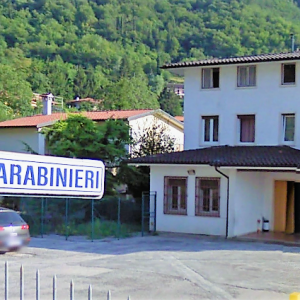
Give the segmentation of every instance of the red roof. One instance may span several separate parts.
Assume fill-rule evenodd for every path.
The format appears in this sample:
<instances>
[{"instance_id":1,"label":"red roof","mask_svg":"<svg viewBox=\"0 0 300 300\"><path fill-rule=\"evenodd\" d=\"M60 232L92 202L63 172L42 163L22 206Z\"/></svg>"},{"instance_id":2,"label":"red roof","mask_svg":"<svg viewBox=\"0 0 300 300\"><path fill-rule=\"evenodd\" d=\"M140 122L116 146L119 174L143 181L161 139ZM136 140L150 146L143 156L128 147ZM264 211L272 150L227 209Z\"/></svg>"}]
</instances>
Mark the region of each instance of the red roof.
<instances>
[{"instance_id":1,"label":"red roof","mask_svg":"<svg viewBox=\"0 0 300 300\"><path fill-rule=\"evenodd\" d=\"M175 120L176 119L179 121L184 122L184 116L175 116ZM1 124L1 123L0 122L0 124Z\"/></svg>"},{"instance_id":2,"label":"red roof","mask_svg":"<svg viewBox=\"0 0 300 300\"><path fill-rule=\"evenodd\" d=\"M67 118L68 114L66 113L54 113L50 115L37 115L10 120L2 122L0 122L0 127L35 127L41 124L63 119L63 120ZM95 121L104 121L110 119L110 118L115 119L125 119L152 111L153 110L146 109L144 110L131 110L109 111L82 112L83 115Z\"/></svg>"}]
</instances>

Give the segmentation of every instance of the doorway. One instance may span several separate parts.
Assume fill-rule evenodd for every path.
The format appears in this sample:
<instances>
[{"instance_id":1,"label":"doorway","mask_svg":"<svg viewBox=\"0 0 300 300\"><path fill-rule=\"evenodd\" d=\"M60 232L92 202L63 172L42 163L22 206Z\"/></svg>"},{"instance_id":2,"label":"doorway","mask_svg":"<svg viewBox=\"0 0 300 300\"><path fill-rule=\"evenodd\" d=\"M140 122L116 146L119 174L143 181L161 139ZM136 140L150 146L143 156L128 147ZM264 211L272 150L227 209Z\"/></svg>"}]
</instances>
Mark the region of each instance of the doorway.
<instances>
[{"instance_id":1,"label":"doorway","mask_svg":"<svg viewBox=\"0 0 300 300\"><path fill-rule=\"evenodd\" d=\"M284 232L289 234L296 233L300 233L300 183L291 181L275 181L274 216L274 232Z\"/></svg>"},{"instance_id":2,"label":"doorway","mask_svg":"<svg viewBox=\"0 0 300 300\"><path fill-rule=\"evenodd\" d=\"M300 233L300 183L296 182L294 184L294 192L295 190L294 197L294 211L295 225L294 232L296 233Z\"/></svg>"}]
</instances>

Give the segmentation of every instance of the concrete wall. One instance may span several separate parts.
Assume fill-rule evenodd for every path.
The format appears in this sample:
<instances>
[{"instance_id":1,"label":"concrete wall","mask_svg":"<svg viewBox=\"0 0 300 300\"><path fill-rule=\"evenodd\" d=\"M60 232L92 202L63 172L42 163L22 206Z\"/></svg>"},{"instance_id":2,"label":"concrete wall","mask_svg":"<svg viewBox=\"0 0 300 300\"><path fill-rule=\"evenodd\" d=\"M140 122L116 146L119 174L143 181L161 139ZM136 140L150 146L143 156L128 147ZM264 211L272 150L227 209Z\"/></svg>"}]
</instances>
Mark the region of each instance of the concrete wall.
<instances>
[{"instance_id":1,"label":"concrete wall","mask_svg":"<svg viewBox=\"0 0 300 300\"><path fill-rule=\"evenodd\" d=\"M274 230L274 185L276 180L285 181L291 181L300 182L300 174L293 173L271 172L237 172L236 175L234 187L235 190L233 199L230 199L231 208L233 208L234 212L233 224L231 224L234 229L231 235L235 236L257 231L257 220L263 217L270 221L270 230ZM262 223L260 223L260 228L261 230Z\"/></svg>"},{"instance_id":2,"label":"concrete wall","mask_svg":"<svg viewBox=\"0 0 300 300\"><path fill-rule=\"evenodd\" d=\"M217 173L214 168L203 166L182 166L152 165L151 168L150 191L157 191L157 230L160 231L201 234L225 236L226 231L227 184L226 178ZM257 231L258 226L257 219L261 220L259 229L262 230L262 216L270 221L270 230L274 229L274 180L293 181L300 182L300 174L275 172L243 172L232 169L221 169L222 172L229 176L230 180L229 193L229 217L228 236L231 237L245 234ZM211 217L195 216L195 177L217 177L221 179L220 194L220 217ZM164 214L163 210L164 196L164 176L188 176L188 190L187 215L174 215ZM196 172L196 176L187 174L188 169L194 169Z\"/></svg>"},{"instance_id":3,"label":"concrete wall","mask_svg":"<svg viewBox=\"0 0 300 300\"><path fill-rule=\"evenodd\" d=\"M21 152L26 153L24 144L21 142L24 142L28 144L34 151L39 152L39 141L38 134L39 136L37 129L32 127L27 127L29 128L1 128L0 131L0 150L3 151Z\"/></svg>"},{"instance_id":4,"label":"concrete wall","mask_svg":"<svg viewBox=\"0 0 300 300\"><path fill-rule=\"evenodd\" d=\"M211 167L187 166L173 166L157 165L159 166L152 165L151 168L150 191L157 191L157 230L161 231L200 234L215 235L224 236L226 232L226 211L227 189L227 180L219 174ZM221 179L220 186L220 217L211 217L195 216L195 177L217 177ZM188 176L188 190L187 215L172 215L164 214L163 210L164 196L164 176ZM188 175L187 170L192 169L196 170L196 175Z\"/></svg>"},{"instance_id":5,"label":"concrete wall","mask_svg":"<svg viewBox=\"0 0 300 300\"><path fill-rule=\"evenodd\" d=\"M175 126L171 123L168 123L165 119L161 119L157 117L152 115L150 115L139 118L128 121L131 128L133 137L138 136L139 136L148 128L152 128L153 124L157 124L165 126L166 130L166 133L171 137L175 139L175 145L182 145L183 148L184 140L184 134L182 130ZM184 150L182 149L177 149L180 150Z\"/></svg>"},{"instance_id":6,"label":"concrete wall","mask_svg":"<svg viewBox=\"0 0 300 300\"><path fill-rule=\"evenodd\" d=\"M256 114L256 128L255 145L275 145L282 144L282 119L281 114L296 113L295 136L295 142L291 145L300 148L300 108L298 96L300 89L300 62L296 63L296 85L281 86L281 68L282 62L272 62L268 63L260 63L256 65L256 77L257 87L241 88L237 88L237 65L220 66L220 89L201 89L201 67L189 68L185 70L185 101L184 105L185 117L184 127L185 133L185 149L194 149L210 145L202 142L201 131L202 124L200 116L215 115L219 115L219 145L238 145L238 124L237 115L242 114Z\"/></svg>"},{"instance_id":7,"label":"concrete wall","mask_svg":"<svg viewBox=\"0 0 300 300\"><path fill-rule=\"evenodd\" d=\"M263 216L269 219L272 214L265 212L264 207L265 195L264 190L266 187L264 183L265 177L269 175L265 173L253 172L237 172L235 180L233 187L235 191L233 199L230 199L230 203L234 201L234 205L231 205L233 212L233 222L232 226L234 229L231 235L235 236L257 231L257 222L258 218L261 221ZM268 195L266 201L272 201L272 195ZM261 229L262 222L259 224Z\"/></svg>"}]
</instances>

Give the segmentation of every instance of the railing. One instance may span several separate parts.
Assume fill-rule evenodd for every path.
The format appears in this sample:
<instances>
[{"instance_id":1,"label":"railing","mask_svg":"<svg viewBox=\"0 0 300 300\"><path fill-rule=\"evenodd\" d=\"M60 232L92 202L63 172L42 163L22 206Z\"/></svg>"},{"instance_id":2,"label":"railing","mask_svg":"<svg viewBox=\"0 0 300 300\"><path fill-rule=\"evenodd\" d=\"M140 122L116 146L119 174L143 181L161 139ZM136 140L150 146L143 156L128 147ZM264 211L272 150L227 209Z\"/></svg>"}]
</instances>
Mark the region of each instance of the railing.
<instances>
[{"instance_id":1,"label":"railing","mask_svg":"<svg viewBox=\"0 0 300 300\"><path fill-rule=\"evenodd\" d=\"M5 281L4 286L5 284L4 298L5 300L9 300L9 266L8 262L5 262ZM25 284L24 286L25 276L24 269L23 265L21 265L20 270L20 300L24 300ZM38 270L36 271L35 286L35 293L36 297L35 298L36 300L40 300L40 271ZM56 275L53 276L52 289L52 299L54 300L58 300L57 295L57 279ZM75 285L73 280L71 280L70 285L70 300L75 300ZM87 290L88 294L88 300L92 300L93 299L92 292L92 285L90 284ZM112 300L111 292L110 289L107 293L107 300ZM130 300L130 296L128 296L127 300Z\"/></svg>"}]
</instances>

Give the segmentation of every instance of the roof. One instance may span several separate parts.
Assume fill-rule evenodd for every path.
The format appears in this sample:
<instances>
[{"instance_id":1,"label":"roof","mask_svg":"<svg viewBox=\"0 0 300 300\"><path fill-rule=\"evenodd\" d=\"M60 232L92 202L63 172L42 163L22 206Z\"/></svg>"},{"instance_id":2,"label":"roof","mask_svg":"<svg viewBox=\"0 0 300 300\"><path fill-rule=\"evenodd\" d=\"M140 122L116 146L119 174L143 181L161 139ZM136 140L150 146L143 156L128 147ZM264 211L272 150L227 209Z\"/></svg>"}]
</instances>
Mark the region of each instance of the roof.
<instances>
[{"instance_id":1,"label":"roof","mask_svg":"<svg viewBox=\"0 0 300 300\"><path fill-rule=\"evenodd\" d=\"M175 116L175 120L176 119L179 121L184 122L184 116Z\"/></svg>"},{"instance_id":2,"label":"roof","mask_svg":"<svg viewBox=\"0 0 300 300\"><path fill-rule=\"evenodd\" d=\"M67 113L54 113L50 115L37 115L10 120L5 121L0 123L0 127L36 127L39 125L56 121L66 119L68 115ZM131 117L143 114L154 110L150 110L144 109L146 110L131 110L109 111L82 112L83 115L95 121L103 121L107 120L111 118L116 119L127 119Z\"/></svg>"},{"instance_id":3,"label":"roof","mask_svg":"<svg viewBox=\"0 0 300 300\"><path fill-rule=\"evenodd\" d=\"M191 61L175 63L166 64L161 67L163 69L168 69L181 68L192 67L212 65L227 65L231 64L250 63L270 62L271 61L296 60L300 59L300 51L294 51L296 52L278 53L264 54L256 55L244 56L224 58L215 58L207 59L196 61Z\"/></svg>"},{"instance_id":4,"label":"roof","mask_svg":"<svg viewBox=\"0 0 300 300\"><path fill-rule=\"evenodd\" d=\"M298 168L300 165L300 150L295 149L287 146L218 146L192 150L187 150L179 152L174 152L165 154L161 154L133 159L126 161L131 164L143 164L147 165L158 164L182 164L186 165L193 164L206 165L224 167L260 167L264 168L269 167L284 168Z\"/></svg>"}]
</instances>

